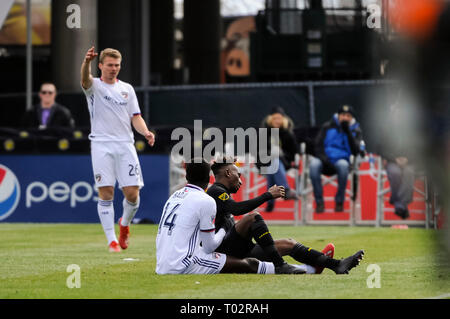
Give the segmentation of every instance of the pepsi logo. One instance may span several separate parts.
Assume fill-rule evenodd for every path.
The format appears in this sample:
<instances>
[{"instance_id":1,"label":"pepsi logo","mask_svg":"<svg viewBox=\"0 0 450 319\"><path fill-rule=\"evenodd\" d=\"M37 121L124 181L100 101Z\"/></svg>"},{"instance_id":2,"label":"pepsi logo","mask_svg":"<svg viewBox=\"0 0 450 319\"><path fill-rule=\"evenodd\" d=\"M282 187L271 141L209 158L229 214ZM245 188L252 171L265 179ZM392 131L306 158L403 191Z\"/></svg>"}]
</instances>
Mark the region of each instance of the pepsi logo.
<instances>
[{"instance_id":1,"label":"pepsi logo","mask_svg":"<svg viewBox=\"0 0 450 319\"><path fill-rule=\"evenodd\" d=\"M6 219L10 215L14 212L19 202L20 196L20 187L19 182L17 178L13 172L8 168L0 164L0 220Z\"/></svg>"}]
</instances>

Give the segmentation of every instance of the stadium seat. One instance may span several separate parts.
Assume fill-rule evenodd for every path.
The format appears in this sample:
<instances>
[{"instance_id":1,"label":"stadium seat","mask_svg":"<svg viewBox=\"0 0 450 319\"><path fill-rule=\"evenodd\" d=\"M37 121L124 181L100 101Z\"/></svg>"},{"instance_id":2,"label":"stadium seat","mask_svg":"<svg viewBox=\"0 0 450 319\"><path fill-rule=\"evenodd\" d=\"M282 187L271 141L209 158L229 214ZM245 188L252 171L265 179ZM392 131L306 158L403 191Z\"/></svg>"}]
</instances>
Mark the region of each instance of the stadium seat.
<instances>
[{"instance_id":1,"label":"stadium seat","mask_svg":"<svg viewBox=\"0 0 450 319\"><path fill-rule=\"evenodd\" d=\"M315 211L315 203L311 181L309 175L309 165L312 155L306 152L306 146L303 142L301 145L301 161L303 164L300 177L300 187L302 222L304 224L345 224L354 225L356 217L356 208L361 206L355 202L360 200L357 195L359 186L358 179L360 158L352 156L350 162L350 168L344 204L344 212L334 213L334 195L337 189L337 180L336 175L328 173L322 175L322 183L324 194L325 209L324 213L318 214ZM332 205L326 204L332 202Z\"/></svg>"},{"instance_id":2,"label":"stadium seat","mask_svg":"<svg viewBox=\"0 0 450 319\"><path fill-rule=\"evenodd\" d=\"M376 206L377 226L402 224L411 225L417 225L424 226L427 228L436 223L437 216L432 216L431 203L433 196L430 195L430 191L429 182L424 172L416 172L416 178L414 186L413 202L408 206L410 211L410 218L403 220L394 215L394 208L389 202L389 197L390 189L389 182L387 178L387 174L383 166L382 158L380 156L376 156L376 166L374 162L374 168L376 172L377 184L377 202Z\"/></svg>"}]
</instances>

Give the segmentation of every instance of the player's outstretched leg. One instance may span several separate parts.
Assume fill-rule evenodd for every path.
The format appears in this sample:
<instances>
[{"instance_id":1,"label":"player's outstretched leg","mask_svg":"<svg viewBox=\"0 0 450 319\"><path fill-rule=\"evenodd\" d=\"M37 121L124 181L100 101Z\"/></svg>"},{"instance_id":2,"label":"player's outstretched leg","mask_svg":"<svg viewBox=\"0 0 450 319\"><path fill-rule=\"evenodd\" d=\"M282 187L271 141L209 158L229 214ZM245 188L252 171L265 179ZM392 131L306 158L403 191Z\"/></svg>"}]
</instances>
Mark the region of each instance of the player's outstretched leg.
<instances>
[{"instance_id":1,"label":"player's outstretched leg","mask_svg":"<svg viewBox=\"0 0 450 319\"><path fill-rule=\"evenodd\" d=\"M269 274L301 274L305 273L304 270L295 267L291 265L288 270L286 267L285 272L277 272L277 269L272 262L259 261L259 260L250 257L241 259L231 256L227 255L227 259L225 264L220 273L246 273Z\"/></svg>"},{"instance_id":2,"label":"player's outstretched leg","mask_svg":"<svg viewBox=\"0 0 450 319\"><path fill-rule=\"evenodd\" d=\"M322 251L322 253L326 256L330 258L332 258L334 257L335 247L333 243L328 243ZM316 267L315 273L317 274L321 274L323 272L324 268L325 267Z\"/></svg>"},{"instance_id":3,"label":"player's outstretched leg","mask_svg":"<svg viewBox=\"0 0 450 319\"><path fill-rule=\"evenodd\" d=\"M348 257L344 259L339 260L339 264L333 269L332 270L337 274L348 274L350 270L359 265L360 262L363 258L364 254L364 250L360 250L353 255Z\"/></svg>"},{"instance_id":4,"label":"player's outstretched leg","mask_svg":"<svg viewBox=\"0 0 450 319\"><path fill-rule=\"evenodd\" d=\"M224 266L220 272L223 273L249 273L270 274L274 274L274 267L273 263L269 262L262 262L254 258L244 258L242 259L227 255L226 257L226 261Z\"/></svg>"},{"instance_id":5,"label":"player's outstretched leg","mask_svg":"<svg viewBox=\"0 0 450 319\"><path fill-rule=\"evenodd\" d=\"M324 267L319 265L324 265L326 260L331 264L333 263L334 252L335 250L334 244L330 243L325 246L321 253L325 256L322 259L319 252L315 253L311 253L316 256L316 260L309 255L309 262L313 263L315 266L306 263L299 265L293 265L297 268L301 268L306 274L322 274ZM305 254L309 253L312 249L308 248L301 253L292 251L297 243L291 239L282 239L276 241L277 248L282 255L287 255L290 253L291 256L296 256L298 261L303 263L306 259ZM264 252L260 249L257 245L252 252L256 258ZM337 266L339 262L336 260L334 264Z\"/></svg>"},{"instance_id":6,"label":"player's outstretched leg","mask_svg":"<svg viewBox=\"0 0 450 319\"><path fill-rule=\"evenodd\" d=\"M341 260L334 259L326 253L328 245L322 252L317 251L311 248L305 246L299 243L295 243L292 248L289 254L292 257L296 260L311 266L316 267L316 269L323 271L323 268L327 268L333 270L337 274L346 274L353 268L357 266L362 259L364 255L364 251L362 249L353 255ZM286 241L293 241L291 240L283 240ZM334 244L333 246L333 252L334 250Z\"/></svg>"},{"instance_id":7,"label":"player's outstretched leg","mask_svg":"<svg viewBox=\"0 0 450 319\"><path fill-rule=\"evenodd\" d=\"M286 263L283 264L283 265L276 267L275 268L275 274L305 274L306 272L306 270L290 264Z\"/></svg>"}]
</instances>

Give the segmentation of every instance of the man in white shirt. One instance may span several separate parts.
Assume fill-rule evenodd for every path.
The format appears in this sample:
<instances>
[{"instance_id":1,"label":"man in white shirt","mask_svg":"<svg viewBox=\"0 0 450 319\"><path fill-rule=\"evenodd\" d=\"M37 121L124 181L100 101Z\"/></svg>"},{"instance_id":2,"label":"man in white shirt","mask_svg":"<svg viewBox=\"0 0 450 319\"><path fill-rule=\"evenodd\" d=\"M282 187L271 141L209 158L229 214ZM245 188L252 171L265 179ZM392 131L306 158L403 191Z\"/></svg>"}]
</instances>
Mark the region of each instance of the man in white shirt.
<instances>
[{"instance_id":1,"label":"man in white shirt","mask_svg":"<svg viewBox=\"0 0 450 319\"><path fill-rule=\"evenodd\" d=\"M90 115L91 131L89 137L91 141L91 156L95 181L99 191L99 198L97 208L100 220L106 236L110 252L117 252L128 247L129 233L129 226L139 206L139 189L144 186L141 169L134 145L134 138L132 127L147 139L149 145L153 147L155 140L154 134L149 131L145 122L141 115L137 98L133 87L129 84L118 79L122 58L120 52L114 49L105 49L100 53L98 66L101 71L101 78L94 78L91 73L91 63L98 55L92 46L87 52L81 67L81 86L86 96ZM123 215L119 220L120 232L118 241L114 229L114 214L113 199L116 179L124 194L123 207Z\"/></svg>"},{"instance_id":2,"label":"man in white shirt","mask_svg":"<svg viewBox=\"0 0 450 319\"><path fill-rule=\"evenodd\" d=\"M186 178L188 182L186 186L172 194L165 204L159 225L156 241L156 253L157 259L156 274L206 274L229 273L249 273L274 274L275 267L273 263L259 261L254 258L246 258L242 259L215 252L215 250L221 243L225 234L225 229L220 229L216 234L214 222L216 214L216 204L213 198L206 194L205 190L208 186L210 174L210 165L203 160L193 161L186 165Z\"/></svg>"}]
</instances>

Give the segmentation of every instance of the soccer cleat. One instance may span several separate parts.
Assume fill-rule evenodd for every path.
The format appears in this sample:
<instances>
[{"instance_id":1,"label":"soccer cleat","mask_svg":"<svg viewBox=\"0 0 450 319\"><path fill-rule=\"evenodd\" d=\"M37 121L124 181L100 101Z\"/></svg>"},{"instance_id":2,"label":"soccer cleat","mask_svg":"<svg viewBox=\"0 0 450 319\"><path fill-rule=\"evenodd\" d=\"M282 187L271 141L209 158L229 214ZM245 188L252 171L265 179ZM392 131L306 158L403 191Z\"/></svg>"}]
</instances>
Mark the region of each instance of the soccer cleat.
<instances>
[{"instance_id":1,"label":"soccer cleat","mask_svg":"<svg viewBox=\"0 0 450 319\"><path fill-rule=\"evenodd\" d=\"M359 265L360 262L363 258L364 254L364 250L359 251L353 255L339 261L339 263L336 268L332 269L334 270L336 274L348 274L351 269Z\"/></svg>"},{"instance_id":2,"label":"soccer cleat","mask_svg":"<svg viewBox=\"0 0 450 319\"><path fill-rule=\"evenodd\" d=\"M307 272L304 270L294 266L287 263L284 263L283 265L276 267L275 268L275 274L304 274Z\"/></svg>"},{"instance_id":3,"label":"soccer cleat","mask_svg":"<svg viewBox=\"0 0 450 319\"><path fill-rule=\"evenodd\" d=\"M330 258L333 258L334 256L335 247L334 244L330 243L328 243L322 251L323 254ZM323 272L324 268L325 267L316 267L315 266L316 270L315 274L320 274Z\"/></svg>"},{"instance_id":4,"label":"soccer cleat","mask_svg":"<svg viewBox=\"0 0 450 319\"><path fill-rule=\"evenodd\" d=\"M116 241L112 241L109 246L109 251L112 252L120 252L121 250L120 246L119 245Z\"/></svg>"},{"instance_id":5,"label":"soccer cleat","mask_svg":"<svg viewBox=\"0 0 450 319\"><path fill-rule=\"evenodd\" d=\"M120 230L119 238L119 242L120 246L122 249L126 249L128 248L129 236L129 226L122 226L121 224L122 218L120 218L118 222Z\"/></svg>"}]
</instances>

